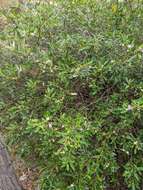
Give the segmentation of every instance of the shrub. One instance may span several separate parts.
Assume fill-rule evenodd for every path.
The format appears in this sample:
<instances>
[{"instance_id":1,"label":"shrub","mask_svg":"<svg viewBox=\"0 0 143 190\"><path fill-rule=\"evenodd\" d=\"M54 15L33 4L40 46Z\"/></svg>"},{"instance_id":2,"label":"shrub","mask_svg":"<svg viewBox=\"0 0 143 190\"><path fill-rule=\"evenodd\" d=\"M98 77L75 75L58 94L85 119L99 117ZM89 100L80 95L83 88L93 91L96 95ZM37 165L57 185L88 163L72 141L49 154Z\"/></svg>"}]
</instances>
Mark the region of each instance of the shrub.
<instances>
[{"instance_id":1,"label":"shrub","mask_svg":"<svg viewBox=\"0 0 143 190\"><path fill-rule=\"evenodd\" d=\"M143 77L143 66L142 62L143 54L143 38L142 1L130 3L125 1L119 2L114 2L87 0L71 0L67 1L54 1L54 3L41 4L36 4L28 8L17 7L3 13L8 20L8 24L1 33L1 52L0 56L1 60L0 77L1 98L0 103L1 115L1 126L5 126L5 132L8 137L9 143L17 146L17 151L23 158L35 158L41 171L40 181L42 190L90 190L127 189L136 190L142 188L143 166Z\"/></svg>"}]
</instances>

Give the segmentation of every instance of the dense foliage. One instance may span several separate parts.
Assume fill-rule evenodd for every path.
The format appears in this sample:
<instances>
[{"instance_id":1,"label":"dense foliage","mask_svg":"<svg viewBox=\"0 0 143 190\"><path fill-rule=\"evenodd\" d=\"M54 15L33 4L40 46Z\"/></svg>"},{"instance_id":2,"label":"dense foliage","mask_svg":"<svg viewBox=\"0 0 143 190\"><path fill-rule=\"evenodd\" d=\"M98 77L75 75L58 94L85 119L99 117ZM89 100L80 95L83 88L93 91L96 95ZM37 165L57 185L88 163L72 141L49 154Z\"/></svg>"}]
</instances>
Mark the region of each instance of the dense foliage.
<instances>
[{"instance_id":1,"label":"dense foliage","mask_svg":"<svg viewBox=\"0 0 143 190\"><path fill-rule=\"evenodd\" d=\"M134 190L142 189L143 181L143 62L143 1L124 1L120 2L116 1L105 1L85 0L64 0L45 4L29 5L29 7L18 7L2 13L7 20L7 24L1 32L0 69L0 112L1 126L5 127L5 132L9 138L9 143L15 145L17 152L23 157L35 160L41 170L41 190L48 190L125 190L129 189Z\"/></svg>"}]
</instances>

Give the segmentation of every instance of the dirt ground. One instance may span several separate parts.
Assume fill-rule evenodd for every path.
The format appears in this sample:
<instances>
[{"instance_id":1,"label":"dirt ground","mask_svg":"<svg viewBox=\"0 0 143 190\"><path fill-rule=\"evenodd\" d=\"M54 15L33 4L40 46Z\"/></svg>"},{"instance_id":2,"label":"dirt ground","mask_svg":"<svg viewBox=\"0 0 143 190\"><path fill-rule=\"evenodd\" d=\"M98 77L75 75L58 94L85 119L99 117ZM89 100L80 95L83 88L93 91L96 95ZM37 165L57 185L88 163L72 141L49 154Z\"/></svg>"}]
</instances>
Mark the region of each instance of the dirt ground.
<instances>
[{"instance_id":1,"label":"dirt ground","mask_svg":"<svg viewBox=\"0 0 143 190\"><path fill-rule=\"evenodd\" d=\"M9 151L13 164L14 167L18 178L18 180L23 189L24 190L40 190L39 187L38 183L39 179L40 172L37 165L35 161L37 159L33 157L31 158L27 158L27 160L25 161L20 157L18 156L16 152L17 148L16 146L13 146ZM32 162L29 161L32 160Z\"/></svg>"}]
</instances>

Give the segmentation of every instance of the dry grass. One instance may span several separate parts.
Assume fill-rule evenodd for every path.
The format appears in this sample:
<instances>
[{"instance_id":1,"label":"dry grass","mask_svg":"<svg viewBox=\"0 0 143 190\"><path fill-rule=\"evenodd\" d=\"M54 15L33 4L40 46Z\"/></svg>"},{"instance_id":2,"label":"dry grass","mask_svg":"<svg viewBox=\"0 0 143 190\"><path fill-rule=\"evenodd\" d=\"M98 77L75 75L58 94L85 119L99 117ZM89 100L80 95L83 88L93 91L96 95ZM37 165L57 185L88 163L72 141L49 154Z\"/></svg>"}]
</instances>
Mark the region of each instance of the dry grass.
<instances>
[{"instance_id":1,"label":"dry grass","mask_svg":"<svg viewBox=\"0 0 143 190\"><path fill-rule=\"evenodd\" d=\"M16 6L18 3L22 3L30 1L28 2L50 2L50 0L0 0L0 8L7 8L12 6Z\"/></svg>"},{"instance_id":2,"label":"dry grass","mask_svg":"<svg viewBox=\"0 0 143 190\"><path fill-rule=\"evenodd\" d=\"M0 8L6 8L10 6L16 5L19 1L20 0L0 0Z\"/></svg>"}]
</instances>

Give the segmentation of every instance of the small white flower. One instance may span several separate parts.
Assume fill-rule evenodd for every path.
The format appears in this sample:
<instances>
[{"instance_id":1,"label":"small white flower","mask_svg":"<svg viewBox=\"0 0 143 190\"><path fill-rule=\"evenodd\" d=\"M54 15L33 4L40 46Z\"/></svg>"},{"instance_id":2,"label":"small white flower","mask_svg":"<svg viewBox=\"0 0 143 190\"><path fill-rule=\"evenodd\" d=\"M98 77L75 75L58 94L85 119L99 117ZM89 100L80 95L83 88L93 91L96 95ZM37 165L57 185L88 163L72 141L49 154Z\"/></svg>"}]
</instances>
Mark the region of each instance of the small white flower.
<instances>
[{"instance_id":1,"label":"small white flower","mask_svg":"<svg viewBox=\"0 0 143 190\"><path fill-rule=\"evenodd\" d=\"M71 184L70 187L74 187L74 184Z\"/></svg>"},{"instance_id":2,"label":"small white flower","mask_svg":"<svg viewBox=\"0 0 143 190\"><path fill-rule=\"evenodd\" d=\"M52 123L49 123L49 128L52 128Z\"/></svg>"},{"instance_id":3,"label":"small white flower","mask_svg":"<svg viewBox=\"0 0 143 190\"><path fill-rule=\"evenodd\" d=\"M51 119L48 117L46 117L46 121L49 121Z\"/></svg>"},{"instance_id":4,"label":"small white flower","mask_svg":"<svg viewBox=\"0 0 143 190\"><path fill-rule=\"evenodd\" d=\"M133 44L129 44L127 47L130 49L134 47L134 45Z\"/></svg>"},{"instance_id":5,"label":"small white flower","mask_svg":"<svg viewBox=\"0 0 143 190\"><path fill-rule=\"evenodd\" d=\"M105 168L108 168L110 164L108 162L105 166Z\"/></svg>"},{"instance_id":6,"label":"small white flower","mask_svg":"<svg viewBox=\"0 0 143 190\"><path fill-rule=\"evenodd\" d=\"M136 141L132 144L137 145L138 143L138 141Z\"/></svg>"},{"instance_id":7,"label":"small white flower","mask_svg":"<svg viewBox=\"0 0 143 190\"><path fill-rule=\"evenodd\" d=\"M57 6L58 4L53 1L49 1L49 4L52 5Z\"/></svg>"},{"instance_id":8,"label":"small white flower","mask_svg":"<svg viewBox=\"0 0 143 190\"><path fill-rule=\"evenodd\" d=\"M129 151L124 150L126 149L121 149L128 155L129 155Z\"/></svg>"},{"instance_id":9,"label":"small white flower","mask_svg":"<svg viewBox=\"0 0 143 190\"><path fill-rule=\"evenodd\" d=\"M142 54L143 52L143 48L140 48L139 50Z\"/></svg>"},{"instance_id":10,"label":"small white flower","mask_svg":"<svg viewBox=\"0 0 143 190\"><path fill-rule=\"evenodd\" d=\"M132 111L133 109L134 108L130 105L128 105L127 111Z\"/></svg>"},{"instance_id":11,"label":"small white flower","mask_svg":"<svg viewBox=\"0 0 143 190\"><path fill-rule=\"evenodd\" d=\"M70 93L70 95L75 96L78 94L76 93L72 92L74 93Z\"/></svg>"}]
</instances>

